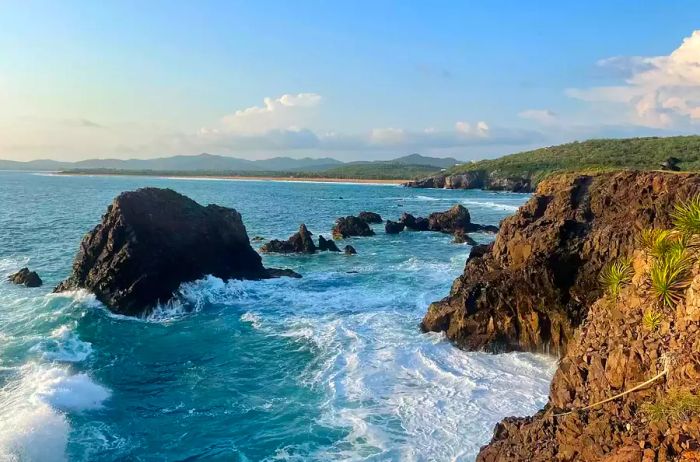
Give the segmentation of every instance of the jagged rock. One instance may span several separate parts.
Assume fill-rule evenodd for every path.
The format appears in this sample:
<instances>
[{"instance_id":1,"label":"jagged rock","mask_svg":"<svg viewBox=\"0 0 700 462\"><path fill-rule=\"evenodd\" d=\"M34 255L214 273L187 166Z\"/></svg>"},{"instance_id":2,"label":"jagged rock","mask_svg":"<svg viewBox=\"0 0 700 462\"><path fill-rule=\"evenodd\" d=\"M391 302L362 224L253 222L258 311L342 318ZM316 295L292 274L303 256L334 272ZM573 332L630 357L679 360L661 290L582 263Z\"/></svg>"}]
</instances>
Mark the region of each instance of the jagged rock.
<instances>
[{"instance_id":1,"label":"jagged rock","mask_svg":"<svg viewBox=\"0 0 700 462\"><path fill-rule=\"evenodd\" d=\"M358 218L363 221L369 224L376 224L381 223L384 221L383 220L379 214L373 212L363 211L358 214Z\"/></svg>"},{"instance_id":2,"label":"jagged rock","mask_svg":"<svg viewBox=\"0 0 700 462\"><path fill-rule=\"evenodd\" d=\"M465 243L469 245L473 246L477 245L477 242L467 234L463 231L465 230L457 229L459 230L454 231L454 236L453 243L456 243L460 244Z\"/></svg>"},{"instance_id":3,"label":"jagged rock","mask_svg":"<svg viewBox=\"0 0 700 462\"><path fill-rule=\"evenodd\" d=\"M406 225L402 222L394 222L390 220L387 220L385 226L385 230L386 234L397 234L403 231Z\"/></svg>"},{"instance_id":4,"label":"jagged rock","mask_svg":"<svg viewBox=\"0 0 700 462\"><path fill-rule=\"evenodd\" d=\"M22 285L33 288L35 287L39 287L44 283L39 276L35 271L30 271L26 266L17 272L9 276L8 279L10 282L18 285Z\"/></svg>"},{"instance_id":5,"label":"jagged rock","mask_svg":"<svg viewBox=\"0 0 700 462\"><path fill-rule=\"evenodd\" d=\"M71 276L56 287L55 292L83 288L90 290L113 312L129 315L141 315L159 302L166 302L183 282L192 281L209 274L224 279L261 279L271 277L263 266L260 255L251 247L241 215L233 209L213 205L201 206L194 201L169 189L145 188L123 193L116 197L98 225L84 237L75 259Z\"/></svg>"},{"instance_id":6,"label":"jagged rock","mask_svg":"<svg viewBox=\"0 0 700 462\"><path fill-rule=\"evenodd\" d=\"M617 298L603 296L590 306L586 322L578 327L553 377L548 404L534 416L522 418L508 417L496 426L491 442L481 449L476 462L547 462L551 461L610 462L632 462L687 461L700 460L700 414L687 408L683 416L674 413L665 402L679 392L698 397L698 377L700 373L700 319L687 319L688 312L700 303L700 267L694 266L690 284L674 309L664 311L663 317L670 329L650 330L642 321L645 311L656 305L656 297L647 290L650 261L644 252L637 251L631 254L635 271L632 284L623 288ZM662 411L658 417L645 412L645 405L656 403ZM660 179L657 184L671 193L678 184ZM631 195L637 184L644 187L644 177L638 181L623 185ZM655 381L650 381L665 371L665 357L671 360L665 374ZM605 403L600 402L621 393L626 395ZM632 391L638 384L647 383L644 388ZM593 406L585 411L580 408Z\"/></svg>"},{"instance_id":7,"label":"jagged rock","mask_svg":"<svg viewBox=\"0 0 700 462\"><path fill-rule=\"evenodd\" d=\"M458 204L444 212L439 212L431 213L428 218L428 226L429 230L449 233L453 233L458 230L465 231L471 222L471 218L468 210L460 204Z\"/></svg>"},{"instance_id":8,"label":"jagged rock","mask_svg":"<svg viewBox=\"0 0 700 462\"><path fill-rule=\"evenodd\" d=\"M346 245L344 249L344 253L347 255L353 255L357 254L356 250L353 246L349 245Z\"/></svg>"},{"instance_id":9,"label":"jagged rock","mask_svg":"<svg viewBox=\"0 0 700 462\"><path fill-rule=\"evenodd\" d=\"M429 228L429 223L428 219L421 217L414 217L412 214L404 212L398 222L404 224L406 228L416 231L427 231Z\"/></svg>"},{"instance_id":10,"label":"jagged rock","mask_svg":"<svg viewBox=\"0 0 700 462\"><path fill-rule=\"evenodd\" d=\"M325 251L340 252L340 250L337 246L332 240L328 240L323 237L324 236L319 236L319 240L318 247L319 251Z\"/></svg>"},{"instance_id":11,"label":"jagged rock","mask_svg":"<svg viewBox=\"0 0 700 462\"><path fill-rule=\"evenodd\" d=\"M341 239L353 236L370 236L374 235L374 231L369 226L366 222L355 216L344 217L338 218L333 228L332 233L334 239Z\"/></svg>"},{"instance_id":12,"label":"jagged rock","mask_svg":"<svg viewBox=\"0 0 700 462\"><path fill-rule=\"evenodd\" d=\"M316 247L313 241L312 234L306 227L305 224L301 224L298 232L289 237L286 241L277 240L273 240L263 245L260 250L266 253L315 253Z\"/></svg>"},{"instance_id":13,"label":"jagged rock","mask_svg":"<svg viewBox=\"0 0 700 462\"><path fill-rule=\"evenodd\" d=\"M700 193L700 175L626 171L588 175L574 174L559 175L541 182L535 195L515 214L502 222L501 229L488 253L468 261L463 274L454 282L449 296L430 306L421 325L425 331L444 331L450 340L465 349L498 351L509 350L549 351L563 353L575 330L585 318L588 308L601 294L597 276L605 263L630 251L639 227L669 227L674 204L680 200Z\"/></svg>"},{"instance_id":14,"label":"jagged rock","mask_svg":"<svg viewBox=\"0 0 700 462\"><path fill-rule=\"evenodd\" d=\"M271 268L267 268L268 275L272 278L288 277L293 278L302 278L302 275L290 269Z\"/></svg>"}]
</instances>

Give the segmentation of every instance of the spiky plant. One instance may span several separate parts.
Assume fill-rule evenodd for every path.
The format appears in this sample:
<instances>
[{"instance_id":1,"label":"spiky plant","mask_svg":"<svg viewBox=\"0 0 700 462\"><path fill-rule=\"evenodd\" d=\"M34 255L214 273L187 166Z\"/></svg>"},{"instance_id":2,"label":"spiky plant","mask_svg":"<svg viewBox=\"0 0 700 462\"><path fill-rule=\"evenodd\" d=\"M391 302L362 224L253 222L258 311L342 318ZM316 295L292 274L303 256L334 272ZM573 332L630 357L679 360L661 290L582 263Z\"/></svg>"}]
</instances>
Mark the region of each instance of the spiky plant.
<instances>
[{"instance_id":1,"label":"spiky plant","mask_svg":"<svg viewBox=\"0 0 700 462\"><path fill-rule=\"evenodd\" d=\"M674 246L663 255L655 260L650 271L650 286L652 291L663 305L673 307L677 302L681 300L684 291L690 283L691 279L691 271L693 263L692 255L685 247L679 246Z\"/></svg>"},{"instance_id":2,"label":"spiky plant","mask_svg":"<svg viewBox=\"0 0 700 462\"><path fill-rule=\"evenodd\" d=\"M677 203L672 214L672 218L674 226L681 233L692 236L700 234L700 195L688 200Z\"/></svg>"},{"instance_id":3,"label":"spiky plant","mask_svg":"<svg viewBox=\"0 0 700 462\"><path fill-rule=\"evenodd\" d=\"M663 314L659 311L653 308L648 308L644 313L642 319L642 323L645 329L653 332L659 327L663 318Z\"/></svg>"},{"instance_id":4,"label":"spiky plant","mask_svg":"<svg viewBox=\"0 0 700 462\"><path fill-rule=\"evenodd\" d=\"M614 298L618 296L621 288L631 282L633 274L631 263L628 259L619 259L610 263L604 267L600 274L599 279L606 292Z\"/></svg>"},{"instance_id":5,"label":"spiky plant","mask_svg":"<svg viewBox=\"0 0 700 462\"><path fill-rule=\"evenodd\" d=\"M639 246L651 255L657 258L663 257L672 245L676 237L672 230L650 229L643 229L638 236L638 242Z\"/></svg>"},{"instance_id":6,"label":"spiky plant","mask_svg":"<svg viewBox=\"0 0 700 462\"><path fill-rule=\"evenodd\" d=\"M678 421L686 420L695 414L700 413L700 397L687 390L671 389L666 395L659 398L654 402L642 404L641 411L652 421L659 421L663 420Z\"/></svg>"}]
</instances>

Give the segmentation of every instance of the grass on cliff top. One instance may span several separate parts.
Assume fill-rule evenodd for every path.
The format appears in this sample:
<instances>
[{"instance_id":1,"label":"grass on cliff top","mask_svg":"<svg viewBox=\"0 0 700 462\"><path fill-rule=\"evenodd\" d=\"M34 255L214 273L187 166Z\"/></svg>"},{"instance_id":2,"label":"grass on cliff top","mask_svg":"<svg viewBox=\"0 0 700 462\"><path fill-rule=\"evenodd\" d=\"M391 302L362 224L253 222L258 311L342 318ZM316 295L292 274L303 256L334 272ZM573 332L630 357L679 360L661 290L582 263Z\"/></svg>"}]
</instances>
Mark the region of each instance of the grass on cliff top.
<instances>
[{"instance_id":1,"label":"grass on cliff top","mask_svg":"<svg viewBox=\"0 0 700 462\"><path fill-rule=\"evenodd\" d=\"M500 158L458 165L448 170L447 174L454 174L482 170L500 177L524 177L531 178L534 185L554 172L576 171L585 170L602 171L624 169L654 170L660 168L660 163L673 156L680 160L679 166L682 170L691 171L700 170L700 136L678 136L661 138L657 137L622 139L597 139L554 146L508 155Z\"/></svg>"},{"instance_id":2,"label":"grass on cliff top","mask_svg":"<svg viewBox=\"0 0 700 462\"><path fill-rule=\"evenodd\" d=\"M670 389L666 395L659 398L654 402L644 404L641 409L644 414L652 421L660 421L664 420L677 421L686 420L695 414L700 413L700 396L694 394L687 390Z\"/></svg>"}]
</instances>

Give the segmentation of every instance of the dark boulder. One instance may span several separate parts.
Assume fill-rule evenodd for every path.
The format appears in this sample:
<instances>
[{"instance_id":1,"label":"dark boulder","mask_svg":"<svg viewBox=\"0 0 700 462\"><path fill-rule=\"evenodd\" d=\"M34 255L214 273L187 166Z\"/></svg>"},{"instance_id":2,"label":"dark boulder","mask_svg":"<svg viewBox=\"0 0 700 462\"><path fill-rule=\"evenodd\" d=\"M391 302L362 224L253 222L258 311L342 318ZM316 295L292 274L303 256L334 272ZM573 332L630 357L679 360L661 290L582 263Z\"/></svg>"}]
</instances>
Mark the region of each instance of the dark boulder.
<instances>
[{"instance_id":1,"label":"dark boulder","mask_svg":"<svg viewBox=\"0 0 700 462\"><path fill-rule=\"evenodd\" d=\"M344 253L347 255L353 255L357 254L357 253L356 249L352 246L350 245L346 245L344 249Z\"/></svg>"},{"instance_id":2,"label":"dark boulder","mask_svg":"<svg viewBox=\"0 0 700 462\"><path fill-rule=\"evenodd\" d=\"M397 234L403 231L406 225L402 222L394 222L390 220L387 220L385 226L385 230L386 234Z\"/></svg>"},{"instance_id":3,"label":"dark boulder","mask_svg":"<svg viewBox=\"0 0 700 462\"><path fill-rule=\"evenodd\" d=\"M223 279L266 279L271 275L263 266L260 255L251 247L241 216L236 210L215 205L203 206L171 189L145 188L120 194L108 208L100 223L82 239L70 277L57 286L55 292L84 288L91 291L114 312L127 315L140 315L148 311L159 302L167 302L183 282L193 281L210 274Z\"/></svg>"},{"instance_id":4,"label":"dark boulder","mask_svg":"<svg viewBox=\"0 0 700 462\"><path fill-rule=\"evenodd\" d=\"M472 246L477 245L477 242L466 233L465 234L464 230L459 229L454 232L454 237L453 242L456 243L460 244L465 243Z\"/></svg>"},{"instance_id":5,"label":"dark boulder","mask_svg":"<svg viewBox=\"0 0 700 462\"><path fill-rule=\"evenodd\" d=\"M358 218L363 221L369 224L376 224L381 223L384 221L383 220L379 214L373 212L363 211L358 214Z\"/></svg>"},{"instance_id":6,"label":"dark boulder","mask_svg":"<svg viewBox=\"0 0 700 462\"><path fill-rule=\"evenodd\" d=\"M374 235L374 231L369 226L366 222L355 216L339 217L334 226L332 231L334 239L341 239L353 236L370 236Z\"/></svg>"},{"instance_id":7,"label":"dark boulder","mask_svg":"<svg viewBox=\"0 0 700 462\"><path fill-rule=\"evenodd\" d=\"M340 250L335 243L331 240L326 239L322 236L319 236L318 250L321 251L325 251L340 252Z\"/></svg>"},{"instance_id":8,"label":"dark boulder","mask_svg":"<svg viewBox=\"0 0 700 462\"><path fill-rule=\"evenodd\" d=\"M399 222L404 224L406 228L416 231L425 231L429 230L429 220L425 218L421 217L415 217L408 213L403 213L399 221Z\"/></svg>"},{"instance_id":9,"label":"dark boulder","mask_svg":"<svg viewBox=\"0 0 700 462\"><path fill-rule=\"evenodd\" d=\"M12 283L29 287L40 287L43 283L43 282L37 273L28 269L29 268L24 267L17 272L9 276L8 280Z\"/></svg>"},{"instance_id":10,"label":"dark boulder","mask_svg":"<svg viewBox=\"0 0 700 462\"><path fill-rule=\"evenodd\" d=\"M428 220L428 226L430 230L448 233L453 233L458 230L465 231L471 221L470 213L465 207L459 204L444 212L436 212L429 215Z\"/></svg>"},{"instance_id":11,"label":"dark boulder","mask_svg":"<svg viewBox=\"0 0 700 462\"><path fill-rule=\"evenodd\" d=\"M291 278L302 278L302 275L290 269L268 268L267 271L270 278L290 277Z\"/></svg>"},{"instance_id":12,"label":"dark boulder","mask_svg":"<svg viewBox=\"0 0 700 462\"><path fill-rule=\"evenodd\" d=\"M301 224L298 232L289 237L286 241L277 240L273 240L263 245L260 250L266 253L315 253L316 247L313 241L311 232L306 228L305 224Z\"/></svg>"}]
</instances>

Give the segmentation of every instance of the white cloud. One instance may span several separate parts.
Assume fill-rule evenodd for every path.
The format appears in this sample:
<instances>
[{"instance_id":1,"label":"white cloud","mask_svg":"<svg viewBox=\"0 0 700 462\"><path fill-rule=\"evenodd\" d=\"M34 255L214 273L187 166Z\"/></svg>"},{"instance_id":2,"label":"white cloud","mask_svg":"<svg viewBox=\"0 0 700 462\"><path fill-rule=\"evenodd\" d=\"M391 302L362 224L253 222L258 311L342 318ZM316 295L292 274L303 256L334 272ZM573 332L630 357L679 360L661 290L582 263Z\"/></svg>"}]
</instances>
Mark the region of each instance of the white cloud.
<instances>
[{"instance_id":1,"label":"white cloud","mask_svg":"<svg viewBox=\"0 0 700 462\"><path fill-rule=\"evenodd\" d=\"M518 116L524 119L531 120L543 125L549 125L557 122L558 118L556 113L548 109L529 109L519 113Z\"/></svg>"},{"instance_id":2,"label":"white cloud","mask_svg":"<svg viewBox=\"0 0 700 462\"><path fill-rule=\"evenodd\" d=\"M624 84L615 86L604 86L581 89L568 89L567 94L572 97L595 104L622 105L627 111L628 122L654 128L670 128L700 123L700 30L695 30L678 48L668 55L652 57L618 57L602 60L597 64L604 67L610 66L627 74Z\"/></svg>"},{"instance_id":3,"label":"white cloud","mask_svg":"<svg viewBox=\"0 0 700 462\"><path fill-rule=\"evenodd\" d=\"M263 101L263 106L254 106L236 111L232 114L224 116L221 121L221 127L215 130L247 134L258 133L263 133L270 130L288 129L304 122L309 115L309 109L318 105L321 101L321 96L315 93L300 93L296 94L285 94L277 98L266 97ZM213 130L209 128L203 130Z\"/></svg>"}]
</instances>

